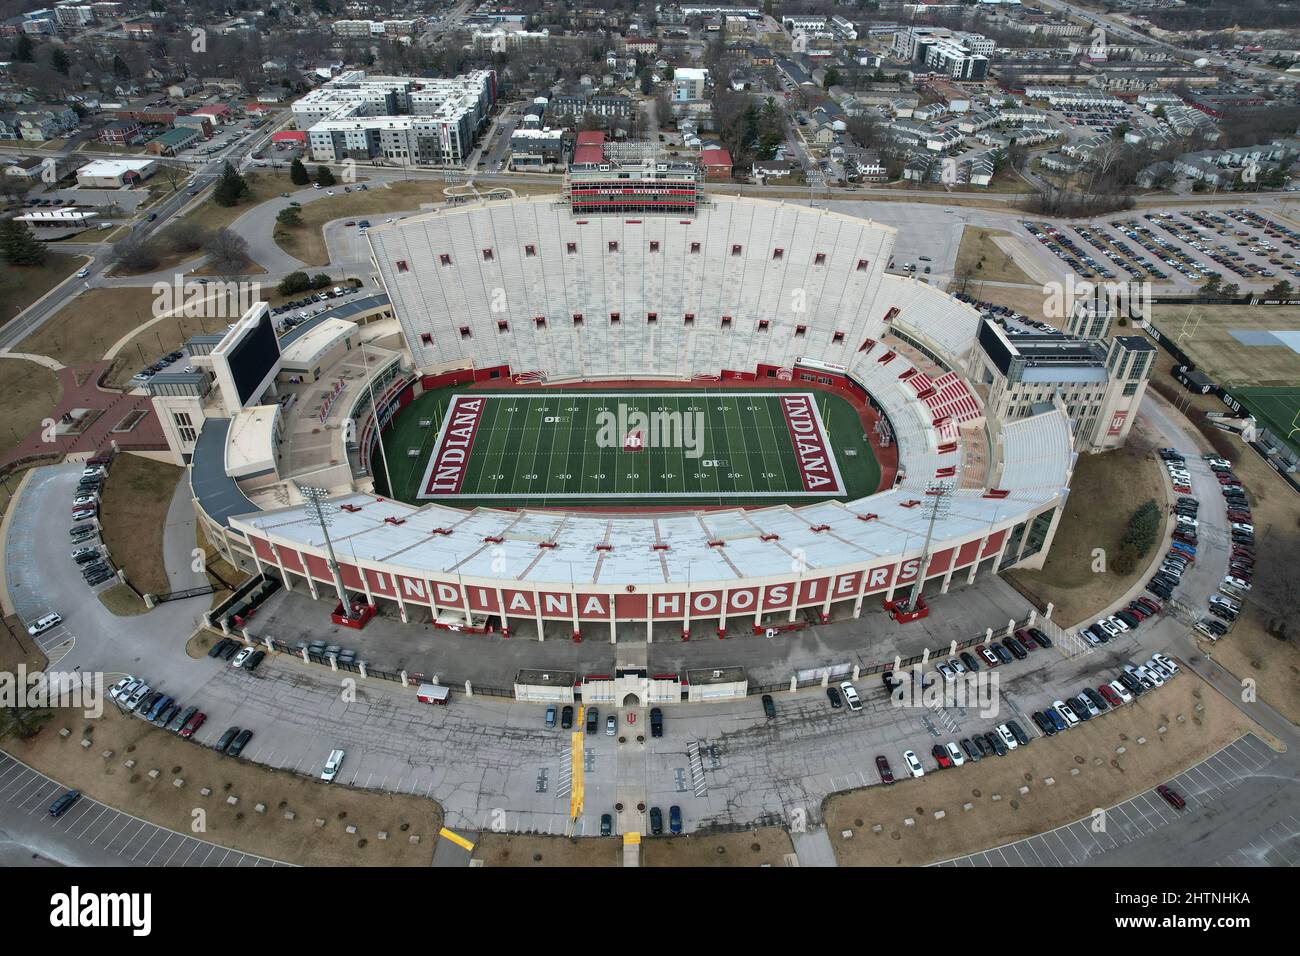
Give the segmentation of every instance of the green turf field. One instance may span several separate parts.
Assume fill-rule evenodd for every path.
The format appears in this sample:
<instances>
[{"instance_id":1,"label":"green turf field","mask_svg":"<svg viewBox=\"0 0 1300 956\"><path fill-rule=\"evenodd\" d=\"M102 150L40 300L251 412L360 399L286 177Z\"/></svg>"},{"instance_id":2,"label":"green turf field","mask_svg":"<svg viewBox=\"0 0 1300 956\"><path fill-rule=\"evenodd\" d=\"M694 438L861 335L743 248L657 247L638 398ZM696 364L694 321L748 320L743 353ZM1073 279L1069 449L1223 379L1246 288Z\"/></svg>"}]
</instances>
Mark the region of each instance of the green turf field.
<instances>
[{"instance_id":1,"label":"green turf field","mask_svg":"<svg viewBox=\"0 0 1300 956\"><path fill-rule=\"evenodd\" d=\"M405 408L383 438L396 497L413 502L433 501L462 506L553 506L607 504L613 506L804 503L831 498L856 498L876 491L880 473L856 410L843 398L821 392L684 389L490 392L452 388L423 394ZM797 450L783 402L801 427L801 453ZM386 484L378 454L372 463L381 490Z\"/></svg>"},{"instance_id":2,"label":"green turf field","mask_svg":"<svg viewBox=\"0 0 1300 956\"><path fill-rule=\"evenodd\" d=\"M1293 450L1300 452L1300 419L1296 419L1300 411L1300 387L1280 388L1234 388L1229 392L1245 404L1261 426L1267 428L1280 439L1287 442Z\"/></svg>"}]
</instances>

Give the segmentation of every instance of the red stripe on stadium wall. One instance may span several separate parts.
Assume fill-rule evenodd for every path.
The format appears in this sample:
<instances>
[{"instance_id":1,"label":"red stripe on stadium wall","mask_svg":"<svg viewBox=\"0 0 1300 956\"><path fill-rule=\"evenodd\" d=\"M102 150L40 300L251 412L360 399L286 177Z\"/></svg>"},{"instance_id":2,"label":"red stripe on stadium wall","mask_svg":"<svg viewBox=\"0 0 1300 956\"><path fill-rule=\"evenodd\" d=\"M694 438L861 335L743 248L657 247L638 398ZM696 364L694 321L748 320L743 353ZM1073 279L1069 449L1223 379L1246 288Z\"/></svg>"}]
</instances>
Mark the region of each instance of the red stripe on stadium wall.
<instances>
[{"instance_id":1,"label":"red stripe on stadium wall","mask_svg":"<svg viewBox=\"0 0 1300 956\"><path fill-rule=\"evenodd\" d=\"M841 491L832 467L826 440L814 412L812 398L807 395L790 395L779 398L793 444L804 490L819 493L836 493Z\"/></svg>"},{"instance_id":2,"label":"red stripe on stadium wall","mask_svg":"<svg viewBox=\"0 0 1300 956\"><path fill-rule=\"evenodd\" d=\"M955 567L963 567L968 565L976 559L979 549L980 542L977 540L967 542L961 546L956 559L954 563Z\"/></svg>"},{"instance_id":3,"label":"red stripe on stadium wall","mask_svg":"<svg viewBox=\"0 0 1300 956\"><path fill-rule=\"evenodd\" d=\"M434 461L425 490L424 495L443 495L459 493L464 480L468 459L486 402L484 396L455 396L448 410L447 426L434 453Z\"/></svg>"},{"instance_id":4,"label":"red stripe on stadium wall","mask_svg":"<svg viewBox=\"0 0 1300 956\"><path fill-rule=\"evenodd\" d=\"M999 550L1006 534L1006 530L1001 530L989 536L988 540L981 557L985 557L996 554Z\"/></svg>"}]
</instances>

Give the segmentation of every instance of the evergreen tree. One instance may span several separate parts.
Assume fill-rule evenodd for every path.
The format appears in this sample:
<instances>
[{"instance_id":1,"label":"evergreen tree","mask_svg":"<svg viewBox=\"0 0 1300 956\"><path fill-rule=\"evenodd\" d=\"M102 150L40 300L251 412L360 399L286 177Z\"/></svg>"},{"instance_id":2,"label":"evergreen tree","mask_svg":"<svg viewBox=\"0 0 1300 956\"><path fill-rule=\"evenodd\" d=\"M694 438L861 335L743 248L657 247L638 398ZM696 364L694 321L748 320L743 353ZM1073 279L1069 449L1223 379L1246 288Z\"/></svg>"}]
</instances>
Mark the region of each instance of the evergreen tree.
<instances>
[{"instance_id":1,"label":"evergreen tree","mask_svg":"<svg viewBox=\"0 0 1300 956\"><path fill-rule=\"evenodd\" d=\"M54 70L64 76L69 74L71 62L66 52L61 47L54 50L51 57L51 65Z\"/></svg>"},{"instance_id":2,"label":"evergreen tree","mask_svg":"<svg viewBox=\"0 0 1300 956\"><path fill-rule=\"evenodd\" d=\"M299 208L290 206L283 209L277 214L277 222L289 227L296 227L302 225L302 220Z\"/></svg>"},{"instance_id":3,"label":"evergreen tree","mask_svg":"<svg viewBox=\"0 0 1300 956\"><path fill-rule=\"evenodd\" d=\"M34 61L34 45L31 39L27 34L24 33L19 35L15 45L14 58L17 62L22 62L29 63Z\"/></svg>"},{"instance_id":4,"label":"evergreen tree","mask_svg":"<svg viewBox=\"0 0 1300 956\"><path fill-rule=\"evenodd\" d=\"M249 195L250 190L247 182L228 160L224 165L222 172L214 188L213 197L217 204L226 207L232 207L238 204L240 200Z\"/></svg>"},{"instance_id":5,"label":"evergreen tree","mask_svg":"<svg viewBox=\"0 0 1300 956\"><path fill-rule=\"evenodd\" d=\"M332 172L327 166L322 165L317 167L316 182L323 188L335 185L336 180Z\"/></svg>"},{"instance_id":6,"label":"evergreen tree","mask_svg":"<svg viewBox=\"0 0 1300 956\"><path fill-rule=\"evenodd\" d=\"M112 69L114 76L118 79L122 80L131 78L131 70L123 58L119 55L115 55L113 60Z\"/></svg>"},{"instance_id":7,"label":"evergreen tree","mask_svg":"<svg viewBox=\"0 0 1300 956\"><path fill-rule=\"evenodd\" d=\"M46 247L38 241L25 222L13 219L0 220L0 255L10 266L37 266L45 263L47 252Z\"/></svg>"},{"instance_id":8,"label":"evergreen tree","mask_svg":"<svg viewBox=\"0 0 1300 956\"><path fill-rule=\"evenodd\" d=\"M290 177L293 184L301 186L306 185L310 182L310 175L299 158L295 158L292 162L290 168Z\"/></svg>"}]
</instances>

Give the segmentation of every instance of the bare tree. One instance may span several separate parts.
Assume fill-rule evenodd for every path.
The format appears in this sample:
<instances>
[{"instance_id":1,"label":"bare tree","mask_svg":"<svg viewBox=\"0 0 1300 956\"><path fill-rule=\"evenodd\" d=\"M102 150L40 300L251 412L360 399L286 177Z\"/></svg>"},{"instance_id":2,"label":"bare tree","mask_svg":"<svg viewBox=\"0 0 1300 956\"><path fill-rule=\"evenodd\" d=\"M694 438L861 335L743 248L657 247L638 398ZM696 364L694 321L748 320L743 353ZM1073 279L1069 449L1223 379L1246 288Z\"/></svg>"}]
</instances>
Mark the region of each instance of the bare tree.
<instances>
[{"instance_id":1,"label":"bare tree","mask_svg":"<svg viewBox=\"0 0 1300 956\"><path fill-rule=\"evenodd\" d=\"M249 264L248 249L246 240L227 229L219 229L210 233L203 247L209 256L209 263L219 274L236 274L246 269Z\"/></svg>"}]
</instances>

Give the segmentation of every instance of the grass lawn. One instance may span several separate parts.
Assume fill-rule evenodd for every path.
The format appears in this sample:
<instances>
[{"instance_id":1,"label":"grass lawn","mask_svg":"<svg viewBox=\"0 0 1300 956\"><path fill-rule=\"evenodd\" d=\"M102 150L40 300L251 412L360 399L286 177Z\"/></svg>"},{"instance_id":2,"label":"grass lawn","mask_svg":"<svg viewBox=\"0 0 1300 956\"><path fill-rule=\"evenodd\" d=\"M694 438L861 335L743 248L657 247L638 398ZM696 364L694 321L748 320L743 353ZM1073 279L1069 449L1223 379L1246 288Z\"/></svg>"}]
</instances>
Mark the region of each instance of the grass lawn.
<instances>
[{"instance_id":1,"label":"grass lawn","mask_svg":"<svg viewBox=\"0 0 1300 956\"><path fill-rule=\"evenodd\" d=\"M153 317L152 308L155 297L148 287L121 287L88 289L71 300L54 316L16 346L14 350L49 356L67 365L88 363L100 360L108 349L121 337Z\"/></svg>"},{"instance_id":2,"label":"grass lawn","mask_svg":"<svg viewBox=\"0 0 1300 956\"><path fill-rule=\"evenodd\" d=\"M1283 388L1256 388L1234 389L1232 394L1244 401L1256 417L1258 422L1271 431L1280 439L1287 442L1293 449L1300 450L1300 386Z\"/></svg>"},{"instance_id":3,"label":"grass lawn","mask_svg":"<svg viewBox=\"0 0 1300 956\"><path fill-rule=\"evenodd\" d=\"M1215 305L1178 305L1164 304L1152 307L1152 323L1161 333L1170 338L1205 372L1220 383L1229 386L1281 387L1295 386L1300 377L1300 356L1281 339L1268 340L1268 333L1300 333L1300 307L1287 306ZM1259 339L1260 344L1243 344L1233 333Z\"/></svg>"},{"instance_id":4,"label":"grass lawn","mask_svg":"<svg viewBox=\"0 0 1300 956\"><path fill-rule=\"evenodd\" d=\"M52 412L61 396L61 387L55 373L32 362L15 359L0 359L0 395L4 395L5 421L0 430L0 454L6 453L14 447ZM16 488L20 475L15 474L8 479L11 488Z\"/></svg>"},{"instance_id":5,"label":"grass lawn","mask_svg":"<svg viewBox=\"0 0 1300 956\"><path fill-rule=\"evenodd\" d=\"M117 584L97 594L98 599L103 606L116 616L134 616L146 613L148 609L142 599L126 584Z\"/></svg>"},{"instance_id":6,"label":"grass lawn","mask_svg":"<svg viewBox=\"0 0 1300 956\"><path fill-rule=\"evenodd\" d=\"M998 247L994 241L995 237L1010 237L1006 232L978 227L965 226L954 269L954 276L962 276L969 273L973 279L1020 283L1035 284L1033 279L1017 265L1011 256Z\"/></svg>"},{"instance_id":7,"label":"grass lawn","mask_svg":"<svg viewBox=\"0 0 1300 956\"><path fill-rule=\"evenodd\" d=\"M1171 683L1118 710L1078 726L1065 735L1039 739L999 759L989 759L918 779L900 779L894 786L874 786L833 795L823 805L826 825L839 866L926 865L998 846L1082 819L1098 807L1111 807L1171 777L1252 730L1267 741L1269 736L1250 723L1231 703L1185 667Z\"/></svg>"},{"instance_id":8,"label":"grass lawn","mask_svg":"<svg viewBox=\"0 0 1300 956\"><path fill-rule=\"evenodd\" d=\"M195 808L204 810L206 829L195 837L251 854L305 866L430 866L444 815L439 805L427 799L336 785L216 753L106 705L103 718L88 721L80 711L60 709L33 739L7 744L16 758L104 803L170 829L191 834ZM147 774L154 767L162 771L155 780ZM123 766L128 758L137 761L133 770ZM73 732L65 738L58 734L64 726ZM107 749L115 755L106 761L100 754ZM231 795L240 798L235 806L226 802ZM82 748L81 739L93 740L92 746Z\"/></svg>"},{"instance_id":9,"label":"grass lawn","mask_svg":"<svg viewBox=\"0 0 1300 956\"><path fill-rule=\"evenodd\" d=\"M309 266L325 266L330 264L322 230L326 223L339 218L384 216L392 213L417 211L422 204L441 202L443 184L432 180L413 180L393 183L387 188L371 184L366 191L354 190L350 193L342 193L342 185L334 187L336 195L323 197L303 204L300 210L303 225L289 228L277 222L274 235L277 245Z\"/></svg>"},{"instance_id":10,"label":"grass lawn","mask_svg":"<svg viewBox=\"0 0 1300 956\"><path fill-rule=\"evenodd\" d=\"M1127 590L1140 577L1155 554L1154 548L1127 574L1116 573L1110 564L1118 553L1131 513L1146 500L1153 500L1164 510L1166 493L1159 465L1149 457L1154 442L1140 430L1141 421L1134 426L1126 447L1101 454L1081 456L1075 470L1064 515L1043 568L1037 571L1014 570L1004 575L1022 589L1036 595L1041 602L1055 602L1054 620L1064 628L1093 615ZM1108 560L1104 572L1093 571L1094 549L1103 549ZM1163 520L1156 547L1164 533Z\"/></svg>"},{"instance_id":11,"label":"grass lawn","mask_svg":"<svg viewBox=\"0 0 1300 956\"><path fill-rule=\"evenodd\" d=\"M197 223L209 229L228 228L234 221L254 207L285 192L300 188L292 184L287 171L254 171L243 174L250 188L250 194L233 207L221 207L209 196L195 209L183 217L183 221Z\"/></svg>"},{"instance_id":12,"label":"grass lawn","mask_svg":"<svg viewBox=\"0 0 1300 956\"><path fill-rule=\"evenodd\" d=\"M5 618L5 628L0 628L0 673L13 674L21 663L30 672L43 670L49 662L34 640L27 635L24 622L16 615L11 615Z\"/></svg>"},{"instance_id":13,"label":"grass lawn","mask_svg":"<svg viewBox=\"0 0 1300 956\"><path fill-rule=\"evenodd\" d=\"M49 250L45 264L35 267L6 266L0 270L0 324L7 323L55 286L81 268L85 262L85 257Z\"/></svg>"},{"instance_id":14,"label":"grass lawn","mask_svg":"<svg viewBox=\"0 0 1300 956\"><path fill-rule=\"evenodd\" d=\"M128 578L140 592L165 593L171 590L163 559L163 537L167 513L176 484L182 478L183 468L130 454L117 457L105 483L100 509L103 540L117 566L125 569Z\"/></svg>"}]
</instances>

